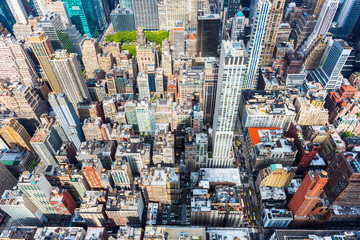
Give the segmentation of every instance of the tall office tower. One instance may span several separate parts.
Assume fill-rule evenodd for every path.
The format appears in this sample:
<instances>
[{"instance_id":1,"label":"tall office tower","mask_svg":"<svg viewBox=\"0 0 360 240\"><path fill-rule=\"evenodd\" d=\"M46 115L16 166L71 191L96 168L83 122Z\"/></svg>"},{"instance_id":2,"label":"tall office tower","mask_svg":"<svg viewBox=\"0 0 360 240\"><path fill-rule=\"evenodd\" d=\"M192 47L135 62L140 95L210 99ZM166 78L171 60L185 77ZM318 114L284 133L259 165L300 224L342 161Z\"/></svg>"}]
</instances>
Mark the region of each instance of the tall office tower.
<instances>
[{"instance_id":1,"label":"tall office tower","mask_svg":"<svg viewBox=\"0 0 360 240\"><path fill-rule=\"evenodd\" d=\"M178 21L174 24L176 25L172 28L171 29L170 34L170 38L171 46L172 44L174 51L173 49L174 55L175 57L179 57L181 53L183 56L185 52L185 30L184 25L182 21Z\"/></svg>"},{"instance_id":2,"label":"tall office tower","mask_svg":"<svg viewBox=\"0 0 360 240\"><path fill-rule=\"evenodd\" d=\"M93 1L75 0L64 0L67 9L72 23L73 23L80 32L81 34L85 34L89 36L90 37L96 37L99 35L98 28L99 27L96 13L93 5Z\"/></svg>"},{"instance_id":3,"label":"tall office tower","mask_svg":"<svg viewBox=\"0 0 360 240\"><path fill-rule=\"evenodd\" d=\"M37 13L37 15L41 17L45 15L46 13L46 8L47 0L32 0L33 6L35 9Z\"/></svg>"},{"instance_id":4,"label":"tall office tower","mask_svg":"<svg viewBox=\"0 0 360 240\"><path fill-rule=\"evenodd\" d=\"M320 172L308 172L302 182L300 186L291 200L288 205L288 209L293 212L294 218L294 222L300 221L306 221L314 208L319 201L320 200L320 196L326 183L328 182L328 176L327 172L324 171Z\"/></svg>"},{"instance_id":5,"label":"tall office tower","mask_svg":"<svg viewBox=\"0 0 360 240\"><path fill-rule=\"evenodd\" d=\"M119 0L118 3L119 1L119 5L117 5L121 8L124 8L133 9L133 1L131 0Z\"/></svg>"},{"instance_id":6,"label":"tall office tower","mask_svg":"<svg viewBox=\"0 0 360 240\"><path fill-rule=\"evenodd\" d=\"M8 214L13 220L22 225L29 226L42 226L46 223L47 219L43 215L29 199L19 190L6 190L1 197L0 204L0 209Z\"/></svg>"},{"instance_id":7,"label":"tall office tower","mask_svg":"<svg viewBox=\"0 0 360 240\"><path fill-rule=\"evenodd\" d=\"M137 85L139 93L139 98L142 100L146 100L146 102L150 103L150 96L151 98L150 92L148 76L148 74L143 72L140 72L137 77Z\"/></svg>"},{"instance_id":8,"label":"tall office tower","mask_svg":"<svg viewBox=\"0 0 360 240\"><path fill-rule=\"evenodd\" d=\"M217 48L218 50L219 35L221 20L219 14L206 14L198 16L197 37L197 57L209 57L218 55Z\"/></svg>"},{"instance_id":9,"label":"tall office tower","mask_svg":"<svg viewBox=\"0 0 360 240\"><path fill-rule=\"evenodd\" d=\"M147 134L151 135L155 133L155 123L154 110L152 106L148 103L144 101L142 101L137 105L136 110L136 115L137 123L139 128L139 132L143 134Z\"/></svg>"},{"instance_id":10,"label":"tall office tower","mask_svg":"<svg viewBox=\"0 0 360 240\"><path fill-rule=\"evenodd\" d=\"M79 149L81 142L86 141L82 130L80 121L73 106L69 101L66 95L62 93L52 93L48 95L49 102L55 113L57 118L65 133L69 140L73 142L77 149Z\"/></svg>"},{"instance_id":11,"label":"tall office tower","mask_svg":"<svg viewBox=\"0 0 360 240\"><path fill-rule=\"evenodd\" d=\"M189 26L188 31L196 33L195 32L197 31L198 21L198 16L204 13L210 13L210 5L208 0L189 0L189 7L190 11L189 15Z\"/></svg>"},{"instance_id":12,"label":"tall office tower","mask_svg":"<svg viewBox=\"0 0 360 240\"><path fill-rule=\"evenodd\" d=\"M188 27L189 18L188 9L188 0L166 0L164 1L159 2L158 6L159 24L159 29L161 30L168 31L172 29L177 21L180 21L184 23L184 26L186 30Z\"/></svg>"},{"instance_id":13,"label":"tall office tower","mask_svg":"<svg viewBox=\"0 0 360 240\"><path fill-rule=\"evenodd\" d=\"M36 72L34 64L31 59L29 55L25 51L23 43L17 41L9 33L7 36L1 35L0 38L0 78L5 79L9 79L12 81L21 81L24 85L32 87L38 84L38 80L37 82L38 75Z\"/></svg>"},{"instance_id":14,"label":"tall office tower","mask_svg":"<svg viewBox=\"0 0 360 240\"><path fill-rule=\"evenodd\" d=\"M136 30L135 28L135 24L134 13L132 9L126 8L115 8L110 15L112 25L113 23L113 28L114 32L127 31L132 31Z\"/></svg>"},{"instance_id":15,"label":"tall office tower","mask_svg":"<svg viewBox=\"0 0 360 240\"><path fill-rule=\"evenodd\" d=\"M62 49L66 49L70 52L73 52L73 47L64 25L59 14L54 12L50 12L52 13L48 13L43 17L39 20L38 28L39 28L45 33L47 37L49 37L51 44L54 50Z\"/></svg>"},{"instance_id":16,"label":"tall office tower","mask_svg":"<svg viewBox=\"0 0 360 240\"><path fill-rule=\"evenodd\" d=\"M2 120L0 127L0 135L10 148L15 148L18 146L20 146L30 151L34 151L30 143L31 138L29 134L26 130L16 119L12 118L13 119L8 119Z\"/></svg>"},{"instance_id":17,"label":"tall office tower","mask_svg":"<svg viewBox=\"0 0 360 240\"><path fill-rule=\"evenodd\" d=\"M315 25L316 25L316 21L314 18L314 16L306 13L303 13L301 17L297 22L295 28L292 32L291 34L293 39L294 39L294 48L295 50L299 48L310 35L314 29Z\"/></svg>"},{"instance_id":18,"label":"tall office tower","mask_svg":"<svg viewBox=\"0 0 360 240\"><path fill-rule=\"evenodd\" d=\"M326 1L322 7L321 12L318 19L317 20L315 27L312 33L307 40L300 49L305 53L314 42L320 37L324 36L328 31L332 23L334 17L338 8L339 0L326 0Z\"/></svg>"},{"instance_id":19,"label":"tall office tower","mask_svg":"<svg viewBox=\"0 0 360 240\"><path fill-rule=\"evenodd\" d=\"M80 64L77 58L77 54L73 53L69 53L65 50L58 50L50 61L52 68L53 68L62 90L68 97L69 101L76 107L79 102L83 102L85 100L90 100L90 95L86 86L84 77L83 77Z\"/></svg>"},{"instance_id":20,"label":"tall office tower","mask_svg":"<svg viewBox=\"0 0 360 240\"><path fill-rule=\"evenodd\" d=\"M6 1L7 0L1 0L0 3L0 23L3 27L7 29L12 33L13 31L13 26L16 22L16 21L13 15L9 6Z\"/></svg>"},{"instance_id":21,"label":"tall office tower","mask_svg":"<svg viewBox=\"0 0 360 240\"><path fill-rule=\"evenodd\" d=\"M34 32L30 37L30 45L35 55L38 60L43 71L43 76L48 82L52 90L58 92L62 92L61 88L57 79L54 71L51 66L50 61L51 56L55 53L49 39L44 32Z\"/></svg>"},{"instance_id":22,"label":"tall office tower","mask_svg":"<svg viewBox=\"0 0 360 240\"><path fill-rule=\"evenodd\" d=\"M134 12L135 22L136 28L141 27L145 30L148 31L154 31L159 30L159 18L158 14L157 1L155 0L132 0L132 3Z\"/></svg>"},{"instance_id":23,"label":"tall office tower","mask_svg":"<svg viewBox=\"0 0 360 240\"><path fill-rule=\"evenodd\" d=\"M265 31L264 48L263 55L261 63L261 65L265 66L269 66L272 65L273 61L273 55L276 43L277 36L278 30L282 20L284 10L285 0L272 0L269 16L268 23Z\"/></svg>"},{"instance_id":24,"label":"tall office tower","mask_svg":"<svg viewBox=\"0 0 360 240\"><path fill-rule=\"evenodd\" d=\"M203 102L201 102L201 106L203 107L204 115L204 124L209 125L211 125L213 121L214 111L215 107L216 97L217 84L219 68L219 62L218 58L204 58L200 61L200 65L203 61L204 67L204 83L202 97L203 95Z\"/></svg>"},{"instance_id":25,"label":"tall office tower","mask_svg":"<svg viewBox=\"0 0 360 240\"><path fill-rule=\"evenodd\" d=\"M243 89L256 89L259 73L259 68L261 64L262 55L264 47L264 41L266 32L266 28L270 13L271 4L269 0L259 0L255 9L255 15L254 19L256 19L253 25L252 30L250 42L248 44L248 54L247 67L246 80L245 78Z\"/></svg>"},{"instance_id":26,"label":"tall office tower","mask_svg":"<svg viewBox=\"0 0 360 240\"><path fill-rule=\"evenodd\" d=\"M223 41L221 45L220 65L217 88L215 110L213 126L213 162L210 167L230 167L232 162L232 143L238 111L242 88L246 70L245 61L245 47L243 41Z\"/></svg>"},{"instance_id":27,"label":"tall office tower","mask_svg":"<svg viewBox=\"0 0 360 240\"><path fill-rule=\"evenodd\" d=\"M360 156L359 152L345 152L338 155L334 156L331 161L326 170L327 170L329 175L329 179L327 184L324 189L325 192L330 203L337 205L349 205L351 206L360 204L359 195L360 184L358 180L360 173Z\"/></svg>"},{"instance_id":28,"label":"tall office tower","mask_svg":"<svg viewBox=\"0 0 360 240\"><path fill-rule=\"evenodd\" d=\"M1 163L0 164L0 194L2 195L6 189L7 190L11 189L16 185L17 181L17 180L7 168Z\"/></svg>"},{"instance_id":29,"label":"tall office tower","mask_svg":"<svg viewBox=\"0 0 360 240\"><path fill-rule=\"evenodd\" d=\"M6 0L7 3L11 11L13 16L15 19L16 23L25 24L27 24L28 15L27 14L23 4L21 0Z\"/></svg>"},{"instance_id":30,"label":"tall office tower","mask_svg":"<svg viewBox=\"0 0 360 240\"><path fill-rule=\"evenodd\" d=\"M147 71L148 66L153 66L156 64L157 56L157 52L156 48L152 45L148 45L142 46L137 45L136 48L137 57L137 61L139 72L143 72Z\"/></svg>"},{"instance_id":31,"label":"tall office tower","mask_svg":"<svg viewBox=\"0 0 360 240\"><path fill-rule=\"evenodd\" d=\"M92 39L86 39L83 44L82 47L82 53L83 57L82 58L85 69L87 74L89 78L91 78L95 76L95 70L99 69L99 63L98 65L97 55L99 52L99 47L98 43L96 39L90 38Z\"/></svg>"},{"instance_id":32,"label":"tall office tower","mask_svg":"<svg viewBox=\"0 0 360 240\"><path fill-rule=\"evenodd\" d=\"M329 52L325 51L324 54L327 54L322 58L326 60L324 60L322 65L317 69L311 73L309 79L314 81L318 81L327 89L334 90L338 89L341 85L343 80L341 73L341 71L345 63L351 52L352 48L348 46L347 42L340 39L334 40Z\"/></svg>"},{"instance_id":33,"label":"tall office tower","mask_svg":"<svg viewBox=\"0 0 360 240\"><path fill-rule=\"evenodd\" d=\"M323 6L326 0L305 0L304 3L304 4L308 10L309 11L308 14L313 15L316 20L318 19Z\"/></svg>"},{"instance_id":34,"label":"tall office tower","mask_svg":"<svg viewBox=\"0 0 360 240\"><path fill-rule=\"evenodd\" d=\"M19 178L17 186L25 195L37 208L46 218L51 219L57 218L58 214L54 207L49 202L51 192L53 188L49 182L44 175L31 174L30 172L24 172Z\"/></svg>"},{"instance_id":35,"label":"tall office tower","mask_svg":"<svg viewBox=\"0 0 360 240\"><path fill-rule=\"evenodd\" d=\"M241 33L244 32L246 23L246 19L242 11L238 11L234 17L233 19L231 35L231 40L235 41L240 39L239 38Z\"/></svg>"},{"instance_id":36,"label":"tall office tower","mask_svg":"<svg viewBox=\"0 0 360 240\"><path fill-rule=\"evenodd\" d=\"M227 13L227 19L233 18L239 11L241 6L242 1L238 0L228 0L228 4L227 8L228 12Z\"/></svg>"},{"instance_id":37,"label":"tall office tower","mask_svg":"<svg viewBox=\"0 0 360 240\"><path fill-rule=\"evenodd\" d=\"M171 77L173 72L173 62L172 53L170 50L170 41L166 39L164 39L162 43L162 48L161 63L161 67L165 76L167 77Z\"/></svg>"},{"instance_id":38,"label":"tall office tower","mask_svg":"<svg viewBox=\"0 0 360 240\"><path fill-rule=\"evenodd\" d=\"M60 0L46 0L46 6L45 13L50 13L54 12L60 15L61 20L65 28L68 25L72 25L72 23L67 10L64 2ZM44 0L39 0L42 1Z\"/></svg>"},{"instance_id":39,"label":"tall office tower","mask_svg":"<svg viewBox=\"0 0 360 240\"><path fill-rule=\"evenodd\" d=\"M82 46L84 41L84 37L81 34L76 28L75 25L67 25L66 27L66 31L71 43L73 47L74 52L77 53L79 58L82 58Z\"/></svg>"},{"instance_id":40,"label":"tall office tower","mask_svg":"<svg viewBox=\"0 0 360 240\"><path fill-rule=\"evenodd\" d=\"M104 4L103 6L103 1L105 2L105 0L91 0L90 2L92 2L93 14L95 14L95 15L97 22L98 30L103 31L104 29L107 25L107 19L109 16L108 8L106 13L105 14Z\"/></svg>"},{"instance_id":41,"label":"tall office tower","mask_svg":"<svg viewBox=\"0 0 360 240\"><path fill-rule=\"evenodd\" d=\"M6 88L2 89L3 91L0 97L0 102L5 105L6 108L11 110L15 112L18 118L33 119L39 120L42 114L47 113L47 106L45 101L41 99L40 95L38 93L35 89L15 83Z\"/></svg>"},{"instance_id":42,"label":"tall office tower","mask_svg":"<svg viewBox=\"0 0 360 240\"><path fill-rule=\"evenodd\" d=\"M352 31L356 23L360 16L359 11L360 13L360 0L345 0L341 8L340 12L337 18L336 22L339 26L341 28L339 32L340 37L341 36L349 36Z\"/></svg>"},{"instance_id":43,"label":"tall office tower","mask_svg":"<svg viewBox=\"0 0 360 240\"><path fill-rule=\"evenodd\" d=\"M137 27L136 32L137 30L137 44L138 46L142 46L146 45L147 40L146 37L144 30L144 28L142 27Z\"/></svg>"},{"instance_id":44,"label":"tall office tower","mask_svg":"<svg viewBox=\"0 0 360 240\"><path fill-rule=\"evenodd\" d=\"M34 149L37 154L45 165L54 165L59 164L55 156L58 151L61 147L64 141L60 135L64 135L64 131L61 127L56 125L54 118L42 118L42 122L33 136L30 142Z\"/></svg>"}]
</instances>

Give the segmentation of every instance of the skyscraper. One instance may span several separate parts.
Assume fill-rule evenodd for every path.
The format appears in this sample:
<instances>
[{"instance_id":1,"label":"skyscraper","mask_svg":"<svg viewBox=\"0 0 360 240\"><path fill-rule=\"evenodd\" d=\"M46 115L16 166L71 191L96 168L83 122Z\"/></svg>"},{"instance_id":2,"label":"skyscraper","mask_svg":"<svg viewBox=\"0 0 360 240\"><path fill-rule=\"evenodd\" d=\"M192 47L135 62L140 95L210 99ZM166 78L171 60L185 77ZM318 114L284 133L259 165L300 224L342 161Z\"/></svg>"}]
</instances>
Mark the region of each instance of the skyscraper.
<instances>
[{"instance_id":1,"label":"skyscraper","mask_svg":"<svg viewBox=\"0 0 360 240\"><path fill-rule=\"evenodd\" d=\"M132 0L132 3L134 12L135 22L136 28L141 27L145 30L148 31L155 31L159 29L159 18L158 14L157 1L155 0Z\"/></svg>"},{"instance_id":2,"label":"skyscraper","mask_svg":"<svg viewBox=\"0 0 360 240\"><path fill-rule=\"evenodd\" d=\"M86 86L84 77L83 77L80 64L77 58L77 54L73 53L69 53L65 50L57 50L55 54L50 61L52 67L56 75L62 90L68 97L69 101L75 106L80 102L82 102L87 99L90 100L90 97L87 86Z\"/></svg>"},{"instance_id":3,"label":"skyscraper","mask_svg":"<svg viewBox=\"0 0 360 240\"><path fill-rule=\"evenodd\" d=\"M266 32L266 28L268 21L270 13L271 3L267 0L259 0L255 9L255 14L254 18L255 20L253 24L250 42L248 44L248 52L247 67L246 80L245 78L243 89L256 89L259 73L259 69L261 62L264 46L264 41Z\"/></svg>"},{"instance_id":4,"label":"skyscraper","mask_svg":"<svg viewBox=\"0 0 360 240\"><path fill-rule=\"evenodd\" d=\"M351 206L360 204L359 195L360 184L357 180L360 175L360 156L359 152L345 152L332 158L331 162L326 169L329 175L329 179L327 184L324 189L328 199L332 204L339 205L349 205Z\"/></svg>"},{"instance_id":5,"label":"skyscraper","mask_svg":"<svg viewBox=\"0 0 360 240\"><path fill-rule=\"evenodd\" d=\"M98 32L98 26L99 28L98 22L97 15L94 8L93 1L97 1L95 0L64 0L71 20L72 22L80 32L80 33L88 35L90 37L97 37L99 33Z\"/></svg>"},{"instance_id":6,"label":"skyscraper","mask_svg":"<svg viewBox=\"0 0 360 240\"><path fill-rule=\"evenodd\" d=\"M207 166L210 167L230 167L232 155L232 143L238 111L243 83L245 76L246 69L245 62L245 47L243 41L223 41L221 47L220 64L218 80L213 127L213 162Z\"/></svg>"},{"instance_id":7,"label":"skyscraper","mask_svg":"<svg viewBox=\"0 0 360 240\"><path fill-rule=\"evenodd\" d=\"M238 11L234 17L233 19L231 35L231 40L235 41L238 40L239 37L241 33L245 30L245 26L246 22L245 19L246 19L242 11Z\"/></svg>"},{"instance_id":8,"label":"skyscraper","mask_svg":"<svg viewBox=\"0 0 360 240\"><path fill-rule=\"evenodd\" d=\"M16 179L6 167L1 163L0 164L0 195L2 195L3 194L5 190L11 189L16 185L17 181Z\"/></svg>"},{"instance_id":9,"label":"skyscraper","mask_svg":"<svg viewBox=\"0 0 360 240\"><path fill-rule=\"evenodd\" d=\"M18 223L22 225L33 226L42 226L47 220L32 202L19 190L6 190L1 198L0 205L0 209L7 213L10 217Z\"/></svg>"},{"instance_id":10,"label":"skyscraper","mask_svg":"<svg viewBox=\"0 0 360 240\"><path fill-rule=\"evenodd\" d=\"M206 14L198 16L197 37L197 56L201 57L205 57L216 56L217 54L218 45L219 39L219 35L221 20L219 15L217 14Z\"/></svg>"},{"instance_id":11,"label":"skyscraper","mask_svg":"<svg viewBox=\"0 0 360 240\"><path fill-rule=\"evenodd\" d=\"M94 77L95 71L95 70L99 69L99 64L97 59L97 55L99 52L99 46L97 40L92 38L93 39L86 39L83 44L82 47L82 52L83 58L82 58L85 69L88 76L89 78Z\"/></svg>"},{"instance_id":12,"label":"skyscraper","mask_svg":"<svg viewBox=\"0 0 360 240\"><path fill-rule=\"evenodd\" d=\"M328 31L332 23L334 17L338 8L339 0L326 0L325 4L323 5L318 19L317 20L315 27L312 33L304 44L301 48L305 53L313 43L320 37L325 35Z\"/></svg>"},{"instance_id":13,"label":"skyscraper","mask_svg":"<svg viewBox=\"0 0 360 240\"><path fill-rule=\"evenodd\" d=\"M187 30L189 23L188 4L188 0L168 0L164 1L161 1L158 5L159 25L159 29L161 30L168 31L172 29L177 21L180 21L184 23L184 26Z\"/></svg>"},{"instance_id":14,"label":"skyscraper","mask_svg":"<svg viewBox=\"0 0 360 240\"><path fill-rule=\"evenodd\" d=\"M55 126L55 119L53 118L47 121L50 122L45 122L41 124L33 136L30 143L41 160L45 165L54 165L58 163L55 156L56 152L60 149L63 143L62 139L61 139L60 135L64 133L60 126Z\"/></svg>"},{"instance_id":15,"label":"skyscraper","mask_svg":"<svg viewBox=\"0 0 360 240\"><path fill-rule=\"evenodd\" d=\"M132 31L136 30L135 28L135 24L134 13L132 9L126 8L117 8L113 10L110 15L111 21L113 25L114 32L125 31Z\"/></svg>"},{"instance_id":16,"label":"skyscraper","mask_svg":"<svg viewBox=\"0 0 360 240\"><path fill-rule=\"evenodd\" d=\"M30 39L30 45L35 55L38 60L43 71L43 77L45 77L49 84L52 90L58 92L62 92L61 88L58 81L54 71L51 66L50 61L51 56L55 53L49 39L45 34L44 32L36 32L31 35Z\"/></svg>"},{"instance_id":17,"label":"skyscraper","mask_svg":"<svg viewBox=\"0 0 360 240\"><path fill-rule=\"evenodd\" d=\"M6 0L0 0L0 22L4 28L8 29L11 33L12 32L13 26L16 22L16 21L9 7Z\"/></svg>"},{"instance_id":18,"label":"skyscraper","mask_svg":"<svg viewBox=\"0 0 360 240\"><path fill-rule=\"evenodd\" d=\"M360 13L360 0L346 0L343 4L341 8L340 12L337 18L336 22L339 26L341 28L339 32L340 37L341 36L348 36L351 32L360 16L359 11Z\"/></svg>"},{"instance_id":19,"label":"skyscraper","mask_svg":"<svg viewBox=\"0 0 360 240\"><path fill-rule=\"evenodd\" d=\"M11 148L15 148L18 146L22 147L30 151L34 151L30 143L31 138L29 134L26 130L16 119L12 118L10 119L6 119L1 122L0 129L0 135L8 145Z\"/></svg>"},{"instance_id":20,"label":"skyscraper","mask_svg":"<svg viewBox=\"0 0 360 240\"><path fill-rule=\"evenodd\" d=\"M73 47L68 35L66 31L65 25L62 22L61 18L59 14L55 12L50 12L40 19L38 27L45 33L47 37L49 37L51 44L52 45L54 50L62 49L66 49L70 52L74 52Z\"/></svg>"},{"instance_id":21,"label":"skyscraper","mask_svg":"<svg viewBox=\"0 0 360 240\"><path fill-rule=\"evenodd\" d=\"M9 34L7 36L1 35L0 38L0 78L6 79L10 79L12 81L21 81L24 85L32 87L38 84L38 80L37 82L38 75L36 72L34 64L31 60L30 56L25 51L23 43L18 42L16 39Z\"/></svg>"},{"instance_id":22,"label":"skyscraper","mask_svg":"<svg viewBox=\"0 0 360 240\"><path fill-rule=\"evenodd\" d=\"M54 207L49 202L51 191L52 193L52 187L51 185L44 175L31 174L30 172L24 172L20 177L18 183L18 187L33 204L39 209L41 213L45 215L46 218L56 219L58 216L58 214Z\"/></svg>"},{"instance_id":23,"label":"skyscraper","mask_svg":"<svg viewBox=\"0 0 360 240\"><path fill-rule=\"evenodd\" d=\"M49 102L55 113L57 118L65 133L69 140L73 142L77 149L80 147L81 142L86 141L82 130L80 121L73 106L69 101L67 97L64 93L52 93L48 95Z\"/></svg>"},{"instance_id":24,"label":"skyscraper","mask_svg":"<svg viewBox=\"0 0 360 240\"><path fill-rule=\"evenodd\" d=\"M240 9L242 2L243 1L237 0L228 0L228 4L227 8L228 10L227 17L228 19L234 17L237 12L238 14L238 12Z\"/></svg>"},{"instance_id":25,"label":"skyscraper","mask_svg":"<svg viewBox=\"0 0 360 240\"><path fill-rule=\"evenodd\" d=\"M345 63L351 52L352 48L348 46L347 42L340 39L334 40L329 52L325 52L326 56L323 56L324 61L322 65L316 70L311 73L309 79L320 82L326 89L336 90L341 86L343 79L342 74L341 76L341 71Z\"/></svg>"},{"instance_id":26,"label":"skyscraper","mask_svg":"<svg viewBox=\"0 0 360 240\"><path fill-rule=\"evenodd\" d=\"M306 221L314 208L319 201L320 200L320 196L323 191L323 189L328 180L327 172L323 171L324 172L308 172L302 182L300 186L291 200L288 205L289 210L293 212L294 218L294 222L299 221Z\"/></svg>"},{"instance_id":27,"label":"skyscraper","mask_svg":"<svg viewBox=\"0 0 360 240\"><path fill-rule=\"evenodd\" d=\"M282 19L284 10L285 0L272 0L269 17L268 23L266 29L264 44L265 46L261 64L264 66L272 65L273 61L273 55L276 43L277 35Z\"/></svg>"},{"instance_id":28,"label":"skyscraper","mask_svg":"<svg viewBox=\"0 0 360 240\"><path fill-rule=\"evenodd\" d=\"M23 4L21 0L6 0L9 7L11 11L13 16L15 19L16 23L27 24L28 15L27 14Z\"/></svg>"}]
</instances>

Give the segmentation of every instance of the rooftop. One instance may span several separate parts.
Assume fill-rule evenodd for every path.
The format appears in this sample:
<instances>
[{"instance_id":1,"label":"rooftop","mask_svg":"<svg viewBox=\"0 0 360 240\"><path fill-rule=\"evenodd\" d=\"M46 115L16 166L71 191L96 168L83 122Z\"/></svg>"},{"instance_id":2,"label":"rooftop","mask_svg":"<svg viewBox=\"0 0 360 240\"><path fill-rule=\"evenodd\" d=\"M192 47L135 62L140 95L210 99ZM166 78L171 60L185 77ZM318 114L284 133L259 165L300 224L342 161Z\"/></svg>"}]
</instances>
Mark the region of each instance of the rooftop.
<instances>
[{"instance_id":1,"label":"rooftop","mask_svg":"<svg viewBox=\"0 0 360 240\"><path fill-rule=\"evenodd\" d=\"M227 169L217 168L201 168L200 171L200 176L201 180L207 181L211 183L231 183L237 186L241 186L241 182L239 173L238 169L226 168Z\"/></svg>"},{"instance_id":2,"label":"rooftop","mask_svg":"<svg viewBox=\"0 0 360 240\"><path fill-rule=\"evenodd\" d=\"M268 219L274 220L274 219L278 220L283 219L291 219L292 221L293 217L292 212L287 210L288 209L264 209L266 215L267 213Z\"/></svg>"},{"instance_id":3,"label":"rooftop","mask_svg":"<svg viewBox=\"0 0 360 240\"><path fill-rule=\"evenodd\" d=\"M85 230L81 227L42 227L44 228L39 228L37 229L35 234L34 239L41 240L55 239L70 240L82 240L84 233L85 235Z\"/></svg>"},{"instance_id":4,"label":"rooftop","mask_svg":"<svg viewBox=\"0 0 360 240\"><path fill-rule=\"evenodd\" d=\"M238 239L244 240L248 240L250 239L249 228L224 228L208 227L206 232L207 232L209 236L209 240L217 240L221 239L234 240L240 240Z\"/></svg>"},{"instance_id":5,"label":"rooftop","mask_svg":"<svg viewBox=\"0 0 360 240\"><path fill-rule=\"evenodd\" d=\"M265 187L260 187L260 192L261 200L285 200L286 198L286 194L284 188L271 187L263 186Z\"/></svg>"}]
</instances>

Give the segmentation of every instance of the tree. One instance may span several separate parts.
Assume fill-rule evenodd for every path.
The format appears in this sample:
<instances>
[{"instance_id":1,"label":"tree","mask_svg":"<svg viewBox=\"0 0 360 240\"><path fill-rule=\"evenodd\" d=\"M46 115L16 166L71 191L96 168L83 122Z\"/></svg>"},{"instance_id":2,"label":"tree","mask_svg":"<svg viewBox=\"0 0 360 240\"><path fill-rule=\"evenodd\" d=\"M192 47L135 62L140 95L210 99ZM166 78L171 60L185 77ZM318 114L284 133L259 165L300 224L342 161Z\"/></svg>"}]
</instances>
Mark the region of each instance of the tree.
<instances>
[{"instance_id":1,"label":"tree","mask_svg":"<svg viewBox=\"0 0 360 240\"><path fill-rule=\"evenodd\" d=\"M351 137L352 137L356 135L351 132L351 131L347 131L342 134L342 138Z\"/></svg>"},{"instance_id":2,"label":"tree","mask_svg":"<svg viewBox=\"0 0 360 240\"><path fill-rule=\"evenodd\" d=\"M135 58L136 56L136 46L134 45L123 45L122 48L124 50L129 50L130 55Z\"/></svg>"}]
</instances>

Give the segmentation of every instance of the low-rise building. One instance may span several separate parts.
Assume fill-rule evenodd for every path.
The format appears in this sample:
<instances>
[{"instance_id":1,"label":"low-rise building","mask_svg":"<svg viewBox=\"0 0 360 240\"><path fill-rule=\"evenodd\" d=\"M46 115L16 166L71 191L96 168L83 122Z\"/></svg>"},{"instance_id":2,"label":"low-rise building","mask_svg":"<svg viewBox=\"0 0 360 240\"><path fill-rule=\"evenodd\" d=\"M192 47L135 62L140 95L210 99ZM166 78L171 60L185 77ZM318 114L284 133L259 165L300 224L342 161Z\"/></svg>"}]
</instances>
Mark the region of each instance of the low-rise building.
<instances>
[{"instance_id":1,"label":"low-rise building","mask_svg":"<svg viewBox=\"0 0 360 240\"><path fill-rule=\"evenodd\" d=\"M207 189L193 189L192 193L191 204L191 216L190 220L192 225L205 226L239 226L242 224L243 214L238 188L235 186L221 185L217 185L214 190L214 192L211 192Z\"/></svg>"},{"instance_id":2,"label":"low-rise building","mask_svg":"<svg viewBox=\"0 0 360 240\"><path fill-rule=\"evenodd\" d=\"M91 159L96 159L100 161L102 165L102 167L110 171L112 163L115 159L116 146L116 142L111 140L109 141L96 141L90 140L85 142L81 143L77 156L77 160L81 162Z\"/></svg>"},{"instance_id":3,"label":"low-rise building","mask_svg":"<svg viewBox=\"0 0 360 240\"><path fill-rule=\"evenodd\" d=\"M128 226L139 225L141 224L144 207L144 201L141 192L139 191L128 190L124 191L118 191L114 190L108 194L108 199L106 205L106 213L108 217L114 225L119 226Z\"/></svg>"},{"instance_id":4,"label":"low-rise building","mask_svg":"<svg viewBox=\"0 0 360 240\"><path fill-rule=\"evenodd\" d=\"M122 160L117 160L113 163L112 168L110 173L114 183L114 186L119 189L130 190L132 187L134 183L133 176L129 163Z\"/></svg>"},{"instance_id":5,"label":"low-rise building","mask_svg":"<svg viewBox=\"0 0 360 240\"><path fill-rule=\"evenodd\" d=\"M140 172L145 166L150 164L150 146L145 144L139 140L140 141L124 142L119 142L117 148L115 156L116 160L123 160L129 163L130 165L131 170L134 175L138 175Z\"/></svg>"},{"instance_id":6,"label":"low-rise building","mask_svg":"<svg viewBox=\"0 0 360 240\"><path fill-rule=\"evenodd\" d=\"M295 159L297 153L297 149L293 138L286 138L283 133L279 128L248 128L248 134L247 139L248 151L250 154L250 158L252 163L253 171L258 171L269 166L271 164L281 164L286 167L287 166L292 166Z\"/></svg>"},{"instance_id":7,"label":"low-rise building","mask_svg":"<svg viewBox=\"0 0 360 240\"><path fill-rule=\"evenodd\" d=\"M86 230L80 227L45 227L41 228L38 228L36 231L33 239L39 240L56 239L62 238L65 239L71 239L84 240L85 234L86 234Z\"/></svg>"},{"instance_id":8,"label":"low-rise building","mask_svg":"<svg viewBox=\"0 0 360 240\"><path fill-rule=\"evenodd\" d=\"M0 154L0 162L13 174L21 174L21 173L26 171L30 171L33 164L37 162L37 160L31 152L27 150L14 149L10 149Z\"/></svg>"},{"instance_id":9,"label":"low-rise building","mask_svg":"<svg viewBox=\"0 0 360 240\"><path fill-rule=\"evenodd\" d=\"M103 204L105 202L106 202L107 197L107 193L104 191L86 191L84 196L83 199L84 200L80 207L79 212L80 216L84 219L89 227L100 227L105 226L107 218L106 214L105 213L105 208Z\"/></svg>"},{"instance_id":10,"label":"low-rise building","mask_svg":"<svg viewBox=\"0 0 360 240\"><path fill-rule=\"evenodd\" d=\"M152 167L147 169L143 169L140 174L139 182L139 186L142 190L144 194L146 201L149 201L163 203L167 203L171 204L179 201L180 197L180 181L179 170L178 168L160 167Z\"/></svg>"},{"instance_id":11,"label":"low-rise building","mask_svg":"<svg viewBox=\"0 0 360 240\"><path fill-rule=\"evenodd\" d=\"M270 166L259 171L259 173L256 182L257 188L264 187L273 187L284 188L286 189L295 175L296 168L290 167L289 166L285 167L284 167L280 164L271 164Z\"/></svg>"},{"instance_id":12,"label":"low-rise building","mask_svg":"<svg viewBox=\"0 0 360 240\"><path fill-rule=\"evenodd\" d=\"M277 209L273 208L275 209L265 209L263 213L263 218L264 228L287 228L293 219L292 212L287 210L288 209Z\"/></svg>"}]
</instances>

